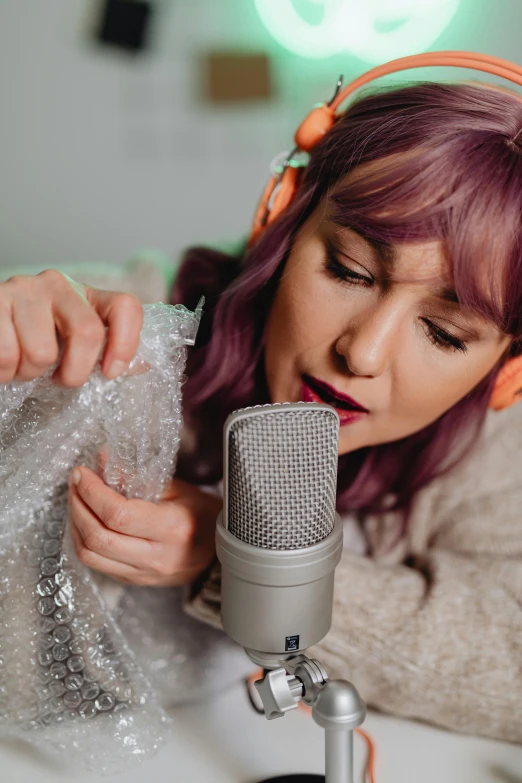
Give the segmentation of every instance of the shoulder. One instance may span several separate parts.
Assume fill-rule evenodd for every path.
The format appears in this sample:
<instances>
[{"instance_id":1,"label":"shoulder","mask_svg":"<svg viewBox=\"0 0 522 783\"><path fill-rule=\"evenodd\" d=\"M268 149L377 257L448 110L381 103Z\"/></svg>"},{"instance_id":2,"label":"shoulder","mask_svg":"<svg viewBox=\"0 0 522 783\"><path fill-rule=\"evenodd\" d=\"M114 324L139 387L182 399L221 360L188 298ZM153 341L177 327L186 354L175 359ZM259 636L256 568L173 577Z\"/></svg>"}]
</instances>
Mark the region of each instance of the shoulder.
<instances>
[{"instance_id":1,"label":"shoulder","mask_svg":"<svg viewBox=\"0 0 522 783\"><path fill-rule=\"evenodd\" d=\"M450 471L432 481L416 495L409 520L407 535L394 547L400 526L400 516L395 512L365 520L365 530L371 552L380 559L390 558L390 562L396 562L400 553L425 551L431 547L439 547L469 554L517 554L521 548L521 535L522 481L520 467L522 452L522 403L500 412L489 411L475 448Z\"/></svg>"},{"instance_id":2,"label":"shoulder","mask_svg":"<svg viewBox=\"0 0 522 783\"><path fill-rule=\"evenodd\" d=\"M472 554L521 555L520 536L521 531L520 510L522 506L522 483L520 469L520 461L522 454L522 405L516 405L502 412L489 411L480 437L473 451L450 472L436 480L419 494L414 511L415 523L411 533L415 537L414 527L425 530L426 538L432 545Z\"/></svg>"},{"instance_id":3,"label":"shoulder","mask_svg":"<svg viewBox=\"0 0 522 783\"><path fill-rule=\"evenodd\" d=\"M522 401L518 404L516 404L505 410L501 411L494 411L490 410L487 415L481 439L483 443L483 447L487 452L494 444L497 446L501 440L505 446L505 450L510 453L514 451L519 453L522 448Z\"/></svg>"},{"instance_id":4,"label":"shoulder","mask_svg":"<svg viewBox=\"0 0 522 783\"><path fill-rule=\"evenodd\" d=\"M520 461L522 454L522 403L502 411L488 411L484 425L476 444L468 455L448 473L435 480L426 488L427 494L438 497L441 504L447 507L461 504L468 498L477 498L520 489Z\"/></svg>"},{"instance_id":5,"label":"shoulder","mask_svg":"<svg viewBox=\"0 0 522 783\"><path fill-rule=\"evenodd\" d=\"M416 504L428 507L441 506L447 508L460 504L468 498L496 494L510 488L518 488L522 486L520 468L520 460L522 456L522 403L502 411L488 411L481 433L471 451L454 467L446 473L435 479L418 493Z\"/></svg>"},{"instance_id":6,"label":"shoulder","mask_svg":"<svg viewBox=\"0 0 522 783\"><path fill-rule=\"evenodd\" d=\"M484 425L476 445L469 455L449 474L447 480L466 484L475 494L493 490L497 491L512 484L520 485L520 460L522 453L522 404L518 404L502 411L488 411Z\"/></svg>"}]
</instances>

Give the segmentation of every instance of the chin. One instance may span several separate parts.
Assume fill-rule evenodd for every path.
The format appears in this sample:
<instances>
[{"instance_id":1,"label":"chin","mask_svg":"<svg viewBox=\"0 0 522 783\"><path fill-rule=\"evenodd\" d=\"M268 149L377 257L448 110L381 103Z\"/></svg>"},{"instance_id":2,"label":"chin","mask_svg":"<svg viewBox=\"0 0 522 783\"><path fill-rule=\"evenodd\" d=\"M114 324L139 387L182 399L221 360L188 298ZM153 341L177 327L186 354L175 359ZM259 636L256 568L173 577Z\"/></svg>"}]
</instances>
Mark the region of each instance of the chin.
<instances>
[{"instance_id":1,"label":"chin","mask_svg":"<svg viewBox=\"0 0 522 783\"><path fill-rule=\"evenodd\" d=\"M279 404L293 402L298 402L302 401L301 393L299 389L293 393L289 391L285 393L284 391L276 389L272 389L268 384L269 399L271 404Z\"/></svg>"},{"instance_id":2,"label":"chin","mask_svg":"<svg viewBox=\"0 0 522 783\"><path fill-rule=\"evenodd\" d=\"M350 437L350 435L343 436L344 434L342 428L341 430L338 452L339 456L355 451L359 449L364 448L370 445L366 439L354 437Z\"/></svg>"}]
</instances>

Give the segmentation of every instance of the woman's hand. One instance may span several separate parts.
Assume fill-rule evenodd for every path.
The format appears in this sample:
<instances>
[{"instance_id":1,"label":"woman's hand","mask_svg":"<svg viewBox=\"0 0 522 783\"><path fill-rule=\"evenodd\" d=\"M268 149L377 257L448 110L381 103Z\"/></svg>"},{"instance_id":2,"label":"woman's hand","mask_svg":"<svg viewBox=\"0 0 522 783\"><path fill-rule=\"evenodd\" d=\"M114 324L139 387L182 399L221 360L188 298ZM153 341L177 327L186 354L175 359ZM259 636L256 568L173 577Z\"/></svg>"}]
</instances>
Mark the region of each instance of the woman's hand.
<instances>
[{"instance_id":1,"label":"woman's hand","mask_svg":"<svg viewBox=\"0 0 522 783\"><path fill-rule=\"evenodd\" d=\"M35 276L15 276L0 284L0 384L16 381L30 381L40 376L59 358L59 337L64 348L59 365L53 376L53 381L67 387L80 387L86 382L101 353L104 342L107 338L102 363L102 372L108 378L116 377L125 371L137 350L143 318L142 306L135 296L125 293L117 293L81 286L88 303L78 293L64 275L55 270L46 270Z\"/></svg>"},{"instance_id":2,"label":"woman's hand","mask_svg":"<svg viewBox=\"0 0 522 783\"><path fill-rule=\"evenodd\" d=\"M103 573L121 582L145 586L168 586L189 584L211 564L215 550L214 542L216 518L222 507L222 499L206 494L191 484L175 479L170 481L158 504L138 499L126 499L106 485L103 480L87 467L73 470L69 490L69 501L72 536L79 560L87 566ZM74 483L77 470L80 475L79 483Z\"/></svg>"}]
</instances>

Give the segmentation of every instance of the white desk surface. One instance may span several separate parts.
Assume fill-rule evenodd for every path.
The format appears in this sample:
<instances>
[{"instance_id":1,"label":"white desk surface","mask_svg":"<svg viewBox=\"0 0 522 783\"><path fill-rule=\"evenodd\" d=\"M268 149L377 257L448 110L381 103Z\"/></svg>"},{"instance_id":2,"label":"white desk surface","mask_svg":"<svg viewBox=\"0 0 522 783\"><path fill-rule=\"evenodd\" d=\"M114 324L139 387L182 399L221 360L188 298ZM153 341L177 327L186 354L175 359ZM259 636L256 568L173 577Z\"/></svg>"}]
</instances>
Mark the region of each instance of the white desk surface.
<instances>
[{"instance_id":1,"label":"white desk surface","mask_svg":"<svg viewBox=\"0 0 522 783\"><path fill-rule=\"evenodd\" d=\"M90 783L96 780L108 783L243 783L255 783L266 777L297 772L324 773L323 732L305 713L294 711L281 719L268 721L252 710L240 685L236 685L228 692L203 703L173 709L174 732L155 758L124 774L104 777L43 759L25 745L0 743L0 783L58 783L62 781ZM522 783L522 746L454 734L425 725L389 717L370 711L363 726L372 736L377 746L376 783ZM367 743L355 736L355 783L363 783L362 773Z\"/></svg>"}]
</instances>

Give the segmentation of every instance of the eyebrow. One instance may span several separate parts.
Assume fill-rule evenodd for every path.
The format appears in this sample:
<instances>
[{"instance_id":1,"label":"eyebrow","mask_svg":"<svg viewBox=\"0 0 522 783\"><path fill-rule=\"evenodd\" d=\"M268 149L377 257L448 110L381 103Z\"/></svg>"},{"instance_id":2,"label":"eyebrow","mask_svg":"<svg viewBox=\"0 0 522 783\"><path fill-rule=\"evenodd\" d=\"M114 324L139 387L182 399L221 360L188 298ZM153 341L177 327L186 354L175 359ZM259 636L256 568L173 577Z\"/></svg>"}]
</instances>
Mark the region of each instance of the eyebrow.
<instances>
[{"instance_id":1,"label":"eyebrow","mask_svg":"<svg viewBox=\"0 0 522 783\"><path fill-rule=\"evenodd\" d=\"M395 246L389 243L372 238L353 228L348 228L370 246L381 264L387 272L392 272L396 261L397 255ZM456 291L452 286L443 285L434 289L434 295L438 298L446 302L459 305L460 303ZM346 229L349 227L337 223L333 220L333 225ZM343 252L341 247L338 247L339 252Z\"/></svg>"},{"instance_id":2,"label":"eyebrow","mask_svg":"<svg viewBox=\"0 0 522 783\"><path fill-rule=\"evenodd\" d=\"M337 228L351 231L359 237L372 248L382 265L388 270L392 270L396 260L396 251L395 246L389 243L371 238L356 229L331 220L331 224ZM339 236L341 232L336 231L335 236Z\"/></svg>"},{"instance_id":3,"label":"eyebrow","mask_svg":"<svg viewBox=\"0 0 522 783\"><path fill-rule=\"evenodd\" d=\"M450 286L436 288L435 295L444 301L455 304L460 305L460 301L454 288Z\"/></svg>"}]
</instances>

